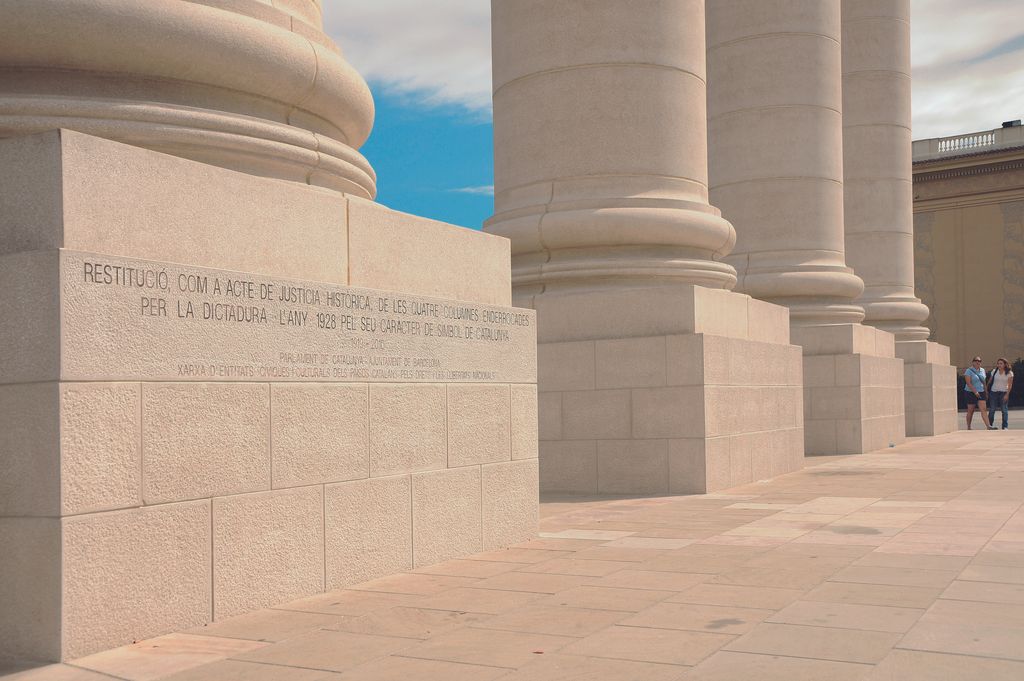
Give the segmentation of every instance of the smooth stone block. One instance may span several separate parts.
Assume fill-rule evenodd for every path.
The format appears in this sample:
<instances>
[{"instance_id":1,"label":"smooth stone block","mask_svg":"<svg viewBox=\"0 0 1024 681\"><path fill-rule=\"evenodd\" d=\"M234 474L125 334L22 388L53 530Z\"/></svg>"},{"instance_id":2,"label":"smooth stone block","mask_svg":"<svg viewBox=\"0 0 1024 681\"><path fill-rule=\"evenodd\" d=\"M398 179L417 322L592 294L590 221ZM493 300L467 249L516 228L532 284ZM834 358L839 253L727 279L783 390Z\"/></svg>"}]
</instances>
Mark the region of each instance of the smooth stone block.
<instances>
[{"instance_id":1,"label":"smooth stone block","mask_svg":"<svg viewBox=\"0 0 1024 681\"><path fill-rule=\"evenodd\" d=\"M601 389L656 387L666 385L667 375L667 359L666 336L605 340L596 341L596 388Z\"/></svg>"},{"instance_id":2,"label":"smooth stone block","mask_svg":"<svg viewBox=\"0 0 1024 681\"><path fill-rule=\"evenodd\" d=\"M389 385L371 384L369 389L370 411L370 477L376 477L421 471L444 469L447 465L447 424L446 389L444 385L426 384L422 385L404 384Z\"/></svg>"},{"instance_id":3,"label":"smooth stone block","mask_svg":"<svg viewBox=\"0 0 1024 681\"><path fill-rule=\"evenodd\" d=\"M481 467L482 499L482 550L486 551L506 547L534 537L537 531L539 500L538 496L539 474L537 459L528 459L503 463L488 464Z\"/></svg>"},{"instance_id":4,"label":"smooth stone block","mask_svg":"<svg viewBox=\"0 0 1024 681\"><path fill-rule=\"evenodd\" d=\"M324 590L324 500L322 486L312 486L283 490L217 498L213 499L213 619L220 619L287 601Z\"/></svg>"},{"instance_id":5,"label":"smooth stone block","mask_svg":"<svg viewBox=\"0 0 1024 681\"><path fill-rule=\"evenodd\" d=\"M482 528L481 469L477 466L414 474L412 478L412 495L413 549L414 567L420 567L456 557L481 552L482 540Z\"/></svg>"},{"instance_id":6,"label":"smooth stone block","mask_svg":"<svg viewBox=\"0 0 1024 681\"><path fill-rule=\"evenodd\" d=\"M452 384L447 387L448 456L447 467L454 467L511 460L510 428L511 422L510 386L506 385L468 385Z\"/></svg>"},{"instance_id":7,"label":"smooth stone block","mask_svg":"<svg viewBox=\"0 0 1024 681\"><path fill-rule=\"evenodd\" d=\"M562 397L563 435L564 439L608 439L627 438L631 436L631 390L594 390L584 391L564 392Z\"/></svg>"},{"instance_id":8,"label":"smooth stone block","mask_svg":"<svg viewBox=\"0 0 1024 681\"><path fill-rule=\"evenodd\" d=\"M610 494L666 494L669 490L669 478L668 441L663 439L645 440L606 440L598 441L598 492Z\"/></svg>"},{"instance_id":9,"label":"smooth stone block","mask_svg":"<svg viewBox=\"0 0 1024 681\"><path fill-rule=\"evenodd\" d=\"M149 504L241 493L270 489L271 472L269 442L270 399L269 385L233 383L145 383L142 390L143 458L143 499Z\"/></svg>"},{"instance_id":10,"label":"smooth stone block","mask_svg":"<svg viewBox=\"0 0 1024 681\"><path fill-rule=\"evenodd\" d=\"M369 476L368 385L311 384L299 385L272 384L271 389L271 437L272 479L274 488L284 488L303 485L336 482L364 478Z\"/></svg>"},{"instance_id":11,"label":"smooth stone block","mask_svg":"<svg viewBox=\"0 0 1024 681\"><path fill-rule=\"evenodd\" d=\"M327 485L325 491L326 590L336 589L387 575L410 570L412 566L411 478L407 476L394 476Z\"/></svg>"},{"instance_id":12,"label":"smooth stone block","mask_svg":"<svg viewBox=\"0 0 1024 681\"><path fill-rule=\"evenodd\" d=\"M539 389L546 392L580 390L592 390L597 387L596 374L595 343L590 341L577 341L575 342L562 342L542 343L538 344L538 381Z\"/></svg>"},{"instance_id":13,"label":"smooth stone block","mask_svg":"<svg viewBox=\"0 0 1024 681\"><path fill-rule=\"evenodd\" d=\"M0 285L6 294L0 298L0 318L19 322L0 324L0 383L38 382L59 379L62 357L62 338L59 324L60 312L59 255L54 250L0 255Z\"/></svg>"},{"instance_id":14,"label":"smooth stone block","mask_svg":"<svg viewBox=\"0 0 1024 681\"><path fill-rule=\"evenodd\" d=\"M203 624L211 620L211 506L208 500L70 517L62 522L63 632L62 657L69 659L166 633ZM103 626L96 626L97 617L102 617Z\"/></svg>"},{"instance_id":15,"label":"smooth stone block","mask_svg":"<svg viewBox=\"0 0 1024 681\"><path fill-rule=\"evenodd\" d=\"M5 556L0 562L0 659L45 660L61 659L61 591L62 573L60 520L55 518L0 518L0 550Z\"/></svg>"},{"instance_id":16,"label":"smooth stone block","mask_svg":"<svg viewBox=\"0 0 1024 681\"><path fill-rule=\"evenodd\" d=\"M0 468L4 472L0 477L0 516L56 516L60 514L61 504L60 455L59 422L60 386L56 383L0 385Z\"/></svg>"},{"instance_id":17,"label":"smooth stone block","mask_svg":"<svg viewBox=\"0 0 1024 681\"><path fill-rule=\"evenodd\" d=\"M557 440L555 441L541 441L539 454L540 476L540 488L545 492L587 493L596 493L598 489L597 443L592 440Z\"/></svg>"}]
</instances>

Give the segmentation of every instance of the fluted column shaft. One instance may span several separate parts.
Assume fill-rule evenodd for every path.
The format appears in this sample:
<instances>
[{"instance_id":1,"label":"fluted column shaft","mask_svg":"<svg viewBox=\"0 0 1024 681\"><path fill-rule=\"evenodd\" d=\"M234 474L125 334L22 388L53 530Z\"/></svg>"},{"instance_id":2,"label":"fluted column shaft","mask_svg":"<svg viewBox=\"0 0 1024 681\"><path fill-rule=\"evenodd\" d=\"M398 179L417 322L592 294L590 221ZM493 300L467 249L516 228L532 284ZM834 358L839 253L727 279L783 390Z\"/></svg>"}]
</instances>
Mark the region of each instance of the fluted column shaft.
<instances>
[{"instance_id":1,"label":"fluted column shaft","mask_svg":"<svg viewBox=\"0 0 1024 681\"><path fill-rule=\"evenodd\" d=\"M709 139L711 200L737 228L737 246L727 261L736 267L739 278L737 290L790 308L792 322L795 326L859 322L864 310L854 302L864 285L846 264L843 222L840 0L708 0Z\"/></svg>"},{"instance_id":2,"label":"fluted column shaft","mask_svg":"<svg viewBox=\"0 0 1024 681\"><path fill-rule=\"evenodd\" d=\"M865 308L865 322L896 334L897 340L927 339L929 332L921 323L928 317L928 310L914 294L914 275L910 31L910 0L842 0L843 116L846 259L865 283L865 291L858 301Z\"/></svg>"},{"instance_id":3,"label":"fluted column shaft","mask_svg":"<svg viewBox=\"0 0 1024 681\"><path fill-rule=\"evenodd\" d=\"M518 294L648 284L660 280L730 289L736 281L733 268L719 261L734 245L735 231L708 202L704 20L704 0L639 0L630 3L586 0L492 0L496 212L484 229L512 239L514 286Z\"/></svg>"},{"instance_id":4,"label":"fluted column shaft","mask_svg":"<svg viewBox=\"0 0 1024 681\"><path fill-rule=\"evenodd\" d=\"M375 114L369 88L322 29L321 0L39 0L0 0L0 138L34 133L62 127L249 173L312 184L371 198L375 195L375 175L369 163L357 151L369 135Z\"/></svg>"}]
</instances>

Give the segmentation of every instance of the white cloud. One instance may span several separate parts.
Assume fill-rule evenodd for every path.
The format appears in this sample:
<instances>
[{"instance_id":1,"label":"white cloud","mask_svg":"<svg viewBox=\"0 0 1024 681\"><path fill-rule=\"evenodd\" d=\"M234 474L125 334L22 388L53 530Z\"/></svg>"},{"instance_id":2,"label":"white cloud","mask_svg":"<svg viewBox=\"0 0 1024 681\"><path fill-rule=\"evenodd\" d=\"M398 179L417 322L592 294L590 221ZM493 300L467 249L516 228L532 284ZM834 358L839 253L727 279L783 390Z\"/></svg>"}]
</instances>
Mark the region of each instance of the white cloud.
<instances>
[{"instance_id":1,"label":"white cloud","mask_svg":"<svg viewBox=\"0 0 1024 681\"><path fill-rule=\"evenodd\" d=\"M339 42L349 59L377 89L411 98L421 105L458 105L473 113L490 116L490 1L478 0L324 0L326 31ZM914 107L914 138L955 134L998 127L1001 121L1024 116L1024 4L1019 0L912 0L913 15ZM986 57L993 51L1015 40L1017 49Z\"/></svg>"},{"instance_id":2,"label":"white cloud","mask_svg":"<svg viewBox=\"0 0 1024 681\"><path fill-rule=\"evenodd\" d=\"M494 185L484 185L482 186L463 187L450 190L449 191L460 193L478 195L487 195L494 196Z\"/></svg>"}]
</instances>

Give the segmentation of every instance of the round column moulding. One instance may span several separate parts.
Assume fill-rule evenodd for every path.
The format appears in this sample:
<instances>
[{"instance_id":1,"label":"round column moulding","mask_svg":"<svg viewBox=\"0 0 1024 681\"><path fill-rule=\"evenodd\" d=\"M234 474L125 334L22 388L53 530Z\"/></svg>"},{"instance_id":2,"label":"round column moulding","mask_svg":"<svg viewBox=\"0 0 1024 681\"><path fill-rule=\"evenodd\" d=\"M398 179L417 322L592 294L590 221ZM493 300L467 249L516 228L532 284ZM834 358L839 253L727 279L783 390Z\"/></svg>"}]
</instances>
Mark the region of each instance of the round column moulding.
<instances>
[{"instance_id":1,"label":"round column moulding","mask_svg":"<svg viewBox=\"0 0 1024 681\"><path fill-rule=\"evenodd\" d=\"M0 0L0 116L0 138L66 128L251 174L311 184L368 198L375 197L375 174L358 150L372 130L374 109L369 87L322 30L320 0L165 0Z\"/></svg>"}]
</instances>

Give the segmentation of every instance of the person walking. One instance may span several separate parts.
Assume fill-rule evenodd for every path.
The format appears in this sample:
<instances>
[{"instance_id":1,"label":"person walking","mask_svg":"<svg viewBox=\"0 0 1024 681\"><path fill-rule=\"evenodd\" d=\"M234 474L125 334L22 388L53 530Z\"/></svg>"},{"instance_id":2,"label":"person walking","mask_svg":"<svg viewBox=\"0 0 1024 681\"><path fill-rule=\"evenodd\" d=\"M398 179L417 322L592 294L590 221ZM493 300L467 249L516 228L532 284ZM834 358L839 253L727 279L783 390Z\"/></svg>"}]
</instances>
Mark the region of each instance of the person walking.
<instances>
[{"instance_id":1,"label":"person walking","mask_svg":"<svg viewBox=\"0 0 1024 681\"><path fill-rule=\"evenodd\" d=\"M967 401L967 412L966 416L967 430L971 430L974 411L979 410L983 421L987 429L992 430L996 429L990 422L986 407L986 373L980 357L975 357L972 361L972 366L966 369L964 373L966 397Z\"/></svg>"},{"instance_id":2,"label":"person walking","mask_svg":"<svg viewBox=\"0 0 1024 681\"><path fill-rule=\"evenodd\" d=\"M996 409L1000 409L1002 413L1002 429L1008 429L1008 408L1009 396L1012 389L1014 375L1007 360L1003 358L999 358L995 367L988 378L989 392L989 421L995 429L994 417Z\"/></svg>"}]
</instances>

